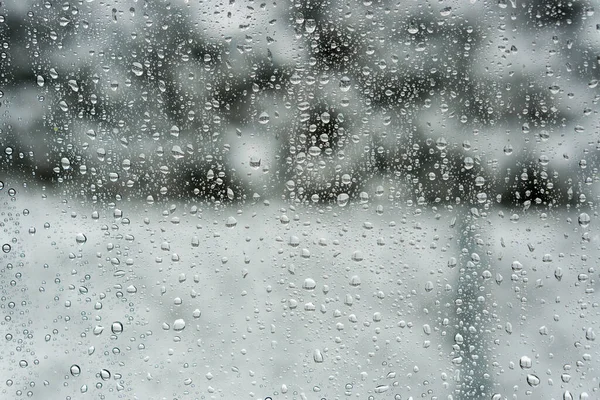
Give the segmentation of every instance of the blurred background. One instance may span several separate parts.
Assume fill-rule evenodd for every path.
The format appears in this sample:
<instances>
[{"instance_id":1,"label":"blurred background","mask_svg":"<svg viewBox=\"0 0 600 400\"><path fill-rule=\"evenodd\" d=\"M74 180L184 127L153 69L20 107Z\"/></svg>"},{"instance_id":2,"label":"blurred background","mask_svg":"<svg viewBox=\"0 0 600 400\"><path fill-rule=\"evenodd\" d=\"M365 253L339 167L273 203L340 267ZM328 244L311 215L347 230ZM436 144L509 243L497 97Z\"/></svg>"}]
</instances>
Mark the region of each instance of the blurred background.
<instances>
[{"instance_id":1,"label":"blurred background","mask_svg":"<svg viewBox=\"0 0 600 400\"><path fill-rule=\"evenodd\" d=\"M597 297L600 232L597 228L599 185L600 22L597 1L417 1L309 2L93 0L80 1L0 0L0 189L1 215L0 306L3 316L0 343L0 397L58 399L345 399L595 399L600 393L600 356L594 336L600 322Z\"/></svg>"}]
</instances>

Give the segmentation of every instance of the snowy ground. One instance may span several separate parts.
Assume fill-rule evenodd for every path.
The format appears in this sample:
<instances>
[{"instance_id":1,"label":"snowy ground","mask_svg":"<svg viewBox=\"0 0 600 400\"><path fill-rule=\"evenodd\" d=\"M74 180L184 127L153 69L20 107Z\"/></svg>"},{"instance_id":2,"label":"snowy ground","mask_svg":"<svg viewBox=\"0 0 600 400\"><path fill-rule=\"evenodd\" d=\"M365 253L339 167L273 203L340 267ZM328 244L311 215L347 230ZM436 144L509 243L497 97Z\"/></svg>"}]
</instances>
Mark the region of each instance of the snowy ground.
<instances>
[{"instance_id":1,"label":"snowy ground","mask_svg":"<svg viewBox=\"0 0 600 400\"><path fill-rule=\"evenodd\" d=\"M585 229L577 224L578 212L556 212L540 217L541 212L530 209L515 222L494 212L469 219L475 233L471 243L460 238L464 219L457 210L423 208L419 215L415 207L387 205L380 216L375 211L377 199L366 205L351 204L344 208L291 207L275 202L215 210L191 203L147 204L119 203L115 209L63 200L63 196L20 188L13 199L7 193L8 184L1 193L4 243L16 238L9 253L2 254L1 282L4 342L0 348L0 376L7 378L0 390L3 398L33 397L47 399L81 398L176 399L215 398L281 399L402 398L467 398L454 391L472 367L489 373L489 397L562 399L566 389L576 398L586 391L591 399L598 395L599 354L593 335L598 330L597 269L599 234L593 223ZM469 300L459 295L461 270L474 276L481 298ZM476 332L461 342L459 324L477 322ZM459 360L460 351L471 345L479 360ZM531 369L522 369L518 363L524 355L532 360ZM539 377L539 385L533 387L526 382L529 374ZM76 242L80 232L88 239L84 244ZM462 300L465 313L456 314ZM466 304L476 305L470 315Z\"/></svg>"}]
</instances>

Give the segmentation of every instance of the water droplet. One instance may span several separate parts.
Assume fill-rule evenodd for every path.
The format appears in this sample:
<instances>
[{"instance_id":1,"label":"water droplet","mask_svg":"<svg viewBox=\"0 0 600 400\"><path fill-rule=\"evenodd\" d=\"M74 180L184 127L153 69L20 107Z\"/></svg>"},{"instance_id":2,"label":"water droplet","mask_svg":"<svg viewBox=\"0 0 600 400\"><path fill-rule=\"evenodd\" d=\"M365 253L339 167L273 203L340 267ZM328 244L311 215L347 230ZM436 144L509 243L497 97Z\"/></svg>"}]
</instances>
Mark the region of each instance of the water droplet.
<instances>
[{"instance_id":1,"label":"water droplet","mask_svg":"<svg viewBox=\"0 0 600 400\"><path fill-rule=\"evenodd\" d=\"M102 380L106 381L106 380L110 379L111 375L110 371L106 369L102 369L100 372L100 376Z\"/></svg>"},{"instance_id":2,"label":"water droplet","mask_svg":"<svg viewBox=\"0 0 600 400\"><path fill-rule=\"evenodd\" d=\"M324 361L324 357L320 350L319 349L315 349L313 353L313 359L315 363L321 363Z\"/></svg>"},{"instance_id":3,"label":"water droplet","mask_svg":"<svg viewBox=\"0 0 600 400\"><path fill-rule=\"evenodd\" d=\"M321 153L321 148L317 146L311 146L309 149L309 154L314 157L316 157L320 155Z\"/></svg>"},{"instance_id":4,"label":"water droplet","mask_svg":"<svg viewBox=\"0 0 600 400\"><path fill-rule=\"evenodd\" d=\"M7 243L2 246L2 251L5 253L9 253L11 250L11 245Z\"/></svg>"},{"instance_id":5,"label":"water droplet","mask_svg":"<svg viewBox=\"0 0 600 400\"><path fill-rule=\"evenodd\" d=\"M61 164L63 169L65 170L69 170L71 166L70 160L67 158L63 157L61 160Z\"/></svg>"},{"instance_id":6,"label":"water droplet","mask_svg":"<svg viewBox=\"0 0 600 400\"><path fill-rule=\"evenodd\" d=\"M114 321L111 326L111 330L114 334L118 334L122 333L124 328L122 323L118 321Z\"/></svg>"},{"instance_id":7,"label":"water droplet","mask_svg":"<svg viewBox=\"0 0 600 400\"><path fill-rule=\"evenodd\" d=\"M445 150L448 144L447 139L443 137L441 137L436 140L436 148L439 150Z\"/></svg>"},{"instance_id":8,"label":"water droplet","mask_svg":"<svg viewBox=\"0 0 600 400\"><path fill-rule=\"evenodd\" d=\"M425 288L426 292L430 292L434 289L434 285L431 281L427 281L425 285Z\"/></svg>"},{"instance_id":9,"label":"water droplet","mask_svg":"<svg viewBox=\"0 0 600 400\"><path fill-rule=\"evenodd\" d=\"M186 324L184 320L185 319L178 319L174 321L173 325L173 329L176 331L180 331L184 330Z\"/></svg>"},{"instance_id":10,"label":"water droplet","mask_svg":"<svg viewBox=\"0 0 600 400\"><path fill-rule=\"evenodd\" d=\"M86 235L82 233L78 233L76 236L76 242L79 244L83 244L87 242L87 239Z\"/></svg>"},{"instance_id":11,"label":"water droplet","mask_svg":"<svg viewBox=\"0 0 600 400\"><path fill-rule=\"evenodd\" d=\"M251 157L250 158L249 164L252 168L256 169L260 167L261 163L261 158L259 157L253 156Z\"/></svg>"},{"instance_id":12,"label":"water droplet","mask_svg":"<svg viewBox=\"0 0 600 400\"><path fill-rule=\"evenodd\" d=\"M587 228L589 225L591 221L591 220L590 216L586 213L581 213L578 218L578 224L584 228Z\"/></svg>"},{"instance_id":13,"label":"water droplet","mask_svg":"<svg viewBox=\"0 0 600 400\"><path fill-rule=\"evenodd\" d=\"M464 340L463 336L458 333L455 336L455 343L459 344L459 345L463 343L464 341Z\"/></svg>"},{"instance_id":14,"label":"water droplet","mask_svg":"<svg viewBox=\"0 0 600 400\"><path fill-rule=\"evenodd\" d=\"M316 286L316 282L311 278L306 278L303 283L302 287L306 290L314 290Z\"/></svg>"},{"instance_id":15,"label":"water droplet","mask_svg":"<svg viewBox=\"0 0 600 400\"><path fill-rule=\"evenodd\" d=\"M137 76L141 76L143 73L143 67L141 63L137 62L133 62L132 65L132 72Z\"/></svg>"},{"instance_id":16,"label":"water droplet","mask_svg":"<svg viewBox=\"0 0 600 400\"><path fill-rule=\"evenodd\" d=\"M342 92L346 92L350 90L351 85L351 81L349 77L344 75L340 80L340 84L339 85L340 89Z\"/></svg>"},{"instance_id":17,"label":"water droplet","mask_svg":"<svg viewBox=\"0 0 600 400\"><path fill-rule=\"evenodd\" d=\"M264 125L268 123L270 120L269 114L265 112L262 112L259 116L258 121L259 123Z\"/></svg>"},{"instance_id":18,"label":"water droplet","mask_svg":"<svg viewBox=\"0 0 600 400\"><path fill-rule=\"evenodd\" d=\"M80 375L81 371L80 367L78 365L74 364L70 367L70 372L72 376L76 377Z\"/></svg>"},{"instance_id":19,"label":"water droplet","mask_svg":"<svg viewBox=\"0 0 600 400\"><path fill-rule=\"evenodd\" d=\"M448 262L448 267L451 268L455 268L457 265L457 259L455 257L451 257Z\"/></svg>"},{"instance_id":20,"label":"water droplet","mask_svg":"<svg viewBox=\"0 0 600 400\"><path fill-rule=\"evenodd\" d=\"M448 6L440 10L440 15L445 17L450 15L452 11L452 7Z\"/></svg>"},{"instance_id":21,"label":"water droplet","mask_svg":"<svg viewBox=\"0 0 600 400\"><path fill-rule=\"evenodd\" d=\"M315 19L306 19L305 24L305 31L308 33L312 33L315 31L316 27L316 23Z\"/></svg>"},{"instance_id":22,"label":"water droplet","mask_svg":"<svg viewBox=\"0 0 600 400\"><path fill-rule=\"evenodd\" d=\"M183 151L179 145L173 145L171 150L171 154L173 157L173 158L178 160L179 159L183 158L185 155L184 151Z\"/></svg>"},{"instance_id":23,"label":"water droplet","mask_svg":"<svg viewBox=\"0 0 600 400\"><path fill-rule=\"evenodd\" d=\"M591 327L587 329L585 335L586 339L590 341L594 341L595 339L595 334L592 328Z\"/></svg>"},{"instance_id":24,"label":"water droplet","mask_svg":"<svg viewBox=\"0 0 600 400\"><path fill-rule=\"evenodd\" d=\"M468 170L472 169L474 165L474 161L473 158L469 157L465 157L464 160L464 168Z\"/></svg>"},{"instance_id":25,"label":"water droplet","mask_svg":"<svg viewBox=\"0 0 600 400\"><path fill-rule=\"evenodd\" d=\"M529 374L526 379L528 384L532 387L536 387L540 384L540 380L537 376L533 374Z\"/></svg>"},{"instance_id":26,"label":"water droplet","mask_svg":"<svg viewBox=\"0 0 600 400\"><path fill-rule=\"evenodd\" d=\"M563 393L563 400L574 400L573 396L568 390Z\"/></svg>"},{"instance_id":27,"label":"water droplet","mask_svg":"<svg viewBox=\"0 0 600 400\"><path fill-rule=\"evenodd\" d=\"M363 253L359 250L357 250L353 252L352 257L351 257L353 261L359 262L363 260L364 258Z\"/></svg>"},{"instance_id":28,"label":"water droplet","mask_svg":"<svg viewBox=\"0 0 600 400\"><path fill-rule=\"evenodd\" d=\"M345 207L348 203L349 199L349 195L345 193L342 193L337 196L337 204L341 207Z\"/></svg>"},{"instance_id":29,"label":"water droplet","mask_svg":"<svg viewBox=\"0 0 600 400\"><path fill-rule=\"evenodd\" d=\"M418 33L419 29L418 25L415 21L411 21L407 29L408 33L412 35Z\"/></svg>"},{"instance_id":30,"label":"water droplet","mask_svg":"<svg viewBox=\"0 0 600 400\"><path fill-rule=\"evenodd\" d=\"M388 386L390 385L378 385L374 390L375 393L383 393L388 391L390 387Z\"/></svg>"},{"instance_id":31,"label":"water droplet","mask_svg":"<svg viewBox=\"0 0 600 400\"><path fill-rule=\"evenodd\" d=\"M231 216L227 218L226 223L226 227L231 228L235 227L237 224L237 220L232 216Z\"/></svg>"},{"instance_id":32,"label":"water droplet","mask_svg":"<svg viewBox=\"0 0 600 400\"><path fill-rule=\"evenodd\" d=\"M72 79L68 81L68 84L72 91L77 92L79 91L79 87L76 80Z\"/></svg>"},{"instance_id":33,"label":"water droplet","mask_svg":"<svg viewBox=\"0 0 600 400\"><path fill-rule=\"evenodd\" d=\"M522 369L530 369L532 366L532 361L530 357L526 356L522 356L519 361L519 364Z\"/></svg>"}]
</instances>

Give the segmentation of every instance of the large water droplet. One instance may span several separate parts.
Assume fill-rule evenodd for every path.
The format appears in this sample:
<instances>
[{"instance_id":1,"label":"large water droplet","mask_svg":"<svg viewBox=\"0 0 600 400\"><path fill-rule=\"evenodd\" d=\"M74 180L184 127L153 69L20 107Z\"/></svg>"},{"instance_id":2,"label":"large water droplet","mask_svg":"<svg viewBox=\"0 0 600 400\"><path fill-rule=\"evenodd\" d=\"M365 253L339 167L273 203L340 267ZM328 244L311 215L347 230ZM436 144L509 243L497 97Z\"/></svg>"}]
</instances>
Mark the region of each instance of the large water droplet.
<instances>
[{"instance_id":1,"label":"large water droplet","mask_svg":"<svg viewBox=\"0 0 600 400\"><path fill-rule=\"evenodd\" d=\"M258 121L259 123L264 125L268 123L270 120L269 114L265 112L262 112L259 116Z\"/></svg>"},{"instance_id":2,"label":"large water droplet","mask_svg":"<svg viewBox=\"0 0 600 400\"><path fill-rule=\"evenodd\" d=\"M100 377L103 378L101 379L106 381L106 380L110 379L111 375L110 371L106 369L102 369L100 372Z\"/></svg>"},{"instance_id":3,"label":"large water droplet","mask_svg":"<svg viewBox=\"0 0 600 400\"><path fill-rule=\"evenodd\" d=\"M124 328L122 323L118 321L112 322L111 329L114 334L118 334L122 333Z\"/></svg>"},{"instance_id":4,"label":"large water droplet","mask_svg":"<svg viewBox=\"0 0 600 400\"><path fill-rule=\"evenodd\" d=\"M76 242L79 244L84 244L87 240L87 239L86 235L82 233L78 233L76 236Z\"/></svg>"},{"instance_id":5,"label":"large water droplet","mask_svg":"<svg viewBox=\"0 0 600 400\"><path fill-rule=\"evenodd\" d=\"M588 227L591 221L591 220L590 216L586 213L584 212L579 215L578 220L579 225L583 227L584 228Z\"/></svg>"},{"instance_id":6,"label":"large water droplet","mask_svg":"<svg viewBox=\"0 0 600 400\"><path fill-rule=\"evenodd\" d=\"M306 278L302 285L303 289L308 290L314 290L316 286L316 282L311 278Z\"/></svg>"},{"instance_id":7,"label":"large water droplet","mask_svg":"<svg viewBox=\"0 0 600 400\"><path fill-rule=\"evenodd\" d=\"M532 361L530 357L526 356L522 356L520 359L519 364L522 369L530 369L532 366Z\"/></svg>"},{"instance_id":8,"label":"large water droplet","mask_svg":"<svg viewBox=\"0 0 600 400\"><path fill-rule=\"evenodd\" d=\"M76 377L80 375L81 371L80 367L78 365L74 364L70 367L70 372L72 376Z\"/></svg>"},{"instance_id":9,"label":"large water droplet","mask_svg":"<svg viewBox=\"0 0 600 400\"><path fill-rule=\"evenodd\" d=\"M232 228L236 226L237 224L237 220L232 216L231 216L227 218L226 223L225 225L229 228Z\"/></svg>"},{"instance_id":10,"label":"large water droplet","mask_svg":"<svg viewBox=\"0 0 600 400\"><path fill-rule=\"evenodd\" d=\"M173 329L176 331L183 331L186 325L184 319L178 319L174 321L173 325Z\"/></svg>"},{"instance_id":11,"label":"large water droplet","mask_svg":"<svg viewBox=\"0 0 600 400\"><path fill-rule=\"evenodd\" d=\"M351 81L349 77L344 75L340 80L340 84L339 85L340 89L342 92L346 92L350 90L351 86Z\"/></svg>"},{"instance_id":12,"label":"large water droplet","mask_svg":"<svg viewBox=\"0 0 600 400\"><path fill-rule=\"evenodd\" d=\"M536 387L540 384L540 380L537 376L533 374L529 374L528 376L527 374L527 383L532 387Z\"/></svg>"},{"instance_id":13,"label":"large water droplet","mask_svg":"<svg viewBox=\"0 0 600 400\"><path fill-rule=\"evenodd\" d=\"M137 76L141 76L143 73L143 67L141 63L137 62L133 62L132 65L132 72Z\"/></svg>"},{"instance_id":14,"label":"large water droplet","mask_svg":"<svg viewBox=\"0 0 600 400\"><path fill-rule=\"evenodd\" d=\"M68 158L64 157L62 158L61 159L61 164L63 169L65 170L69 170L71 166L70 160Z\"/></svg>"},{"instance_id":15,"label":"large water droplet","mask_svg":"<svg viewBox=\"0 0 600 400\"><path fill-rule=\"evenodd\" d=\"M324 359L322 352L318 349L315 349L313 353L313 359L315 362L316 363L321 363L325 360Z\"/></svg>"},{"instance_id":16,"label":"large water droplet","mask_svg":"<svg viewBox=\"0 0 600 400\"><path fill-rule=\"evenodd\" d=\"M348 203L349 199L349 195L345 193L342 193L337 196L337 204L341 207L345 207Z\"/></svg>"}]
</instances>

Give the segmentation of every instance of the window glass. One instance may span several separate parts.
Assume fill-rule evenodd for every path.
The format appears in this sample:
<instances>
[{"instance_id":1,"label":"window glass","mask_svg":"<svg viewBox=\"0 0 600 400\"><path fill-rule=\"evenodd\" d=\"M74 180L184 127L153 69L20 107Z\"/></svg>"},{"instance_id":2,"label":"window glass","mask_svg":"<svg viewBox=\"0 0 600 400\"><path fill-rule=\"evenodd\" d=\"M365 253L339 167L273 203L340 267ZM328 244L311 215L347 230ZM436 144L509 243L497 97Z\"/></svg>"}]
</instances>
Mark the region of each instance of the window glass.
<instances>
[{"instance_id":1,"label":"window glass","mask_svg":"<svg viewBox=\"0 0 600 400\"><path fill-rule=\"evenodd\" d=\"M326 1L88 0L0 0L0 399L395 399L465 400L470 399L600 399L600 354L596 337L600 322L597 293L600 244L598 225L600 126L600 23L597 0Z\"/></svg>"}]
</instances>

